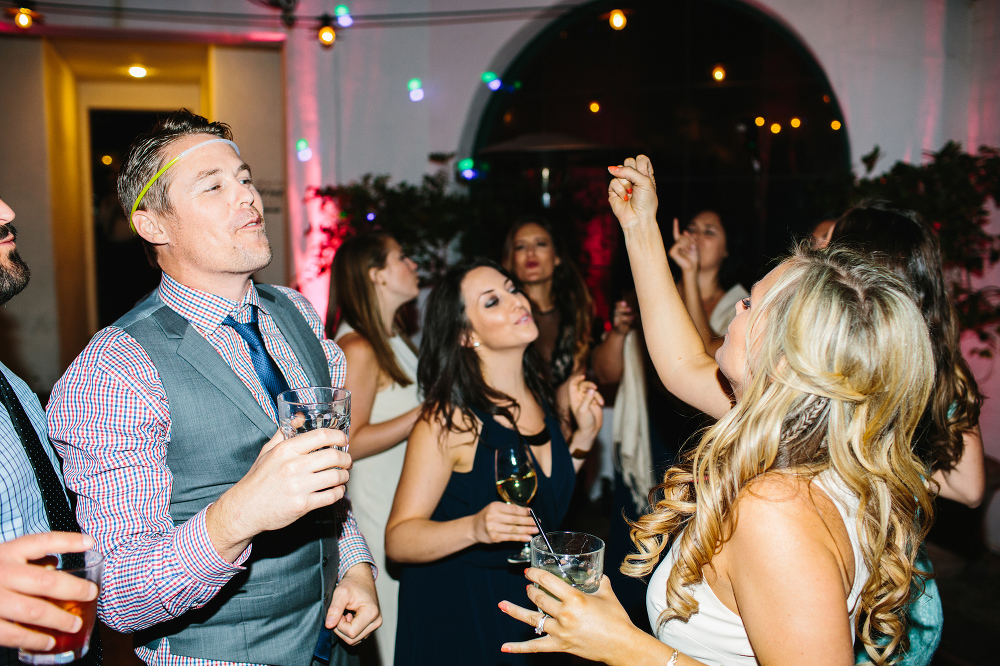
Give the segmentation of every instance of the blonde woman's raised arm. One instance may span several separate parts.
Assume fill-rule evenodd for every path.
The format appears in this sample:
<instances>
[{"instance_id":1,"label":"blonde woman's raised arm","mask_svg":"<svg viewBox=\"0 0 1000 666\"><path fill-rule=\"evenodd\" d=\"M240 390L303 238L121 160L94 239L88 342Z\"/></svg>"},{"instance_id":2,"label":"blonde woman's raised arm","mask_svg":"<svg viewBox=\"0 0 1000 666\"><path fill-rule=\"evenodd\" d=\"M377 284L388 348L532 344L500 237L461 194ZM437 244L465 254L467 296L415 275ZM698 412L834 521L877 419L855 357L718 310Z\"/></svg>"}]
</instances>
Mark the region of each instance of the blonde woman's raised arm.
<instances>
[{"instance_id":1,"label":"blonde woman's raised arm","mask_svg":"<svg viewBox=\"0 0 1000 666\"><path fill-rule=\"evenodd\" d=\"M623 230L637 293L642 323L648 350L659 377L670 392L694 407L716 418L725 414L731 407L730 399L720 382L718 366L713 358L706 353L704 344L672 279L662 238L656 219L657 201L652 166L646 156L626 159L623 166L608 168L614 177L609 186L609 200Z\"/></svg>"}]
</instances>

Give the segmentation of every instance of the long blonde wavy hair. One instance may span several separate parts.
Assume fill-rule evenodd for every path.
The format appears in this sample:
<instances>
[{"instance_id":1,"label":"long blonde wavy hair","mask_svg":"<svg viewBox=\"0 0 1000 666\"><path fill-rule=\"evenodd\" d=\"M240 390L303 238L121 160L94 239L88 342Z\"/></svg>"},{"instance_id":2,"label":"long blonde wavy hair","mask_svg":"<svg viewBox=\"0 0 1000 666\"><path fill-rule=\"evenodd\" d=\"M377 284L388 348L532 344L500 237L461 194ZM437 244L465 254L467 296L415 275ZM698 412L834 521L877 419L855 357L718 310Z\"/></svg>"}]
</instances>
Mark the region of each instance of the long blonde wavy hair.
<instances>
[{"instance_id":1,"label":"long blonde wavy hair","mask_svg":"<svg viewBox=\"0 0 1000 666\"><path fill-rule=\"evenodd\" d=\"M631 536L639 552L628 556L621 568L624 574L637 577L651 573L672 536L677 557L667 581L667 608L657 621L688 620L699 608L688 586L703 581L703 569L734 532L738 498L755 478L777 470L809 477L832 468L860 501L856 526L869 576L860 596L857 632L875 664L888 664L895 650L907 647L903 611L911 595L911 583L926 576L913 567L917 549L929 528L933 514L932 500L923 480L929 472L913 454L910 443L932 387L934 365L926 326L906 285L898 277L849 250L837 249L822 253L799 247L783 265L783 273L752 308L747 328L746 360L743 393L734 408L703 434L699 444L680 465L667 471L661 484L650 493L652 512L631 523Z\"/></svg>"}]
</instances>

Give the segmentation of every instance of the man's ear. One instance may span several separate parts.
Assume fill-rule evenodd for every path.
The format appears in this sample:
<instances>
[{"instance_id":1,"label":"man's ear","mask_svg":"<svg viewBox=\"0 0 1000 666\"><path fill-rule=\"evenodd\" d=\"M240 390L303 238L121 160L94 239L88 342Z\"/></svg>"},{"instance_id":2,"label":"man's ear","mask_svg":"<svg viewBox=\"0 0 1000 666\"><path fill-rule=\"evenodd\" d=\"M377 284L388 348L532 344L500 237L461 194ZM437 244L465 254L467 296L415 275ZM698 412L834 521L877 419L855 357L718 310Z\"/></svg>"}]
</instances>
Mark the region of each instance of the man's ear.
<instances>
[{"instance_id":1,"label":"man's ear","mask_svg":"<svg viewBox=\"0 0 1000 666\"><path fill-rule=\"evenodd\" d=\"M146 211L138 210L133 213L132 220L133 225L138 235L148 242L154 245L163 245L168 243L170 238L169 231L162 216Z\"/></svg>"}]
</instances>

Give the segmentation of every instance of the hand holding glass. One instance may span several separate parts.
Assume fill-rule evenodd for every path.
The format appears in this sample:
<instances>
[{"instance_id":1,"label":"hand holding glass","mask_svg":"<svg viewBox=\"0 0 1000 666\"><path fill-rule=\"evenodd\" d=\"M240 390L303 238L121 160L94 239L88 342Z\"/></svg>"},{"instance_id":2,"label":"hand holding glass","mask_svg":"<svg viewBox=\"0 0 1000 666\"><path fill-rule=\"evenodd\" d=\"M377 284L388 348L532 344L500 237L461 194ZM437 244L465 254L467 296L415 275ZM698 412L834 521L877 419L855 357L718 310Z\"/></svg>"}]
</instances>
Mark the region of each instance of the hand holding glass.
<instances>
[{"instance_id":1,"label":"hand holding glass","mask_svg":"<svg viewBox=\"0 0 1000 666\"><path fill-rule=\"evenodd\" d=\"M349 390L327 387L306 387L282 392L277 397L279 427L286 438L321 428L333 428L348 434L351 420L351 395ZM337 449L347 451L349 446L337 447Z\"/></svg>"},{"instance_id":2,"label":"hand holding glass","mask_svg":"<svg viewBox=\"0 0 1000 666\"><path fill-rule=\"evenodd\" d=\"M605 544L600 538L581 532L547 532L546 535L552 547L551 552L541 534L536 536L530 541L531 559L531 566L550 572L574 587L586 593L594 593L599 589L603 574Z\"/></svg>"},{"instance_id":3,"label":"hand holding glass","mask_svg":"<svg viewBox=\"0 0 1000 666\"><path fill-rule=\"evenodd\" d=\"M533 498L537 490L538 481L536 471L526 446L520 443L512 447L497 449L495 466L497 491L500 497L504 502L518 506L527 507ZM524 548L520 551L511 555L507 561L513 564L529 562L529 555L528 544Z\"/></svg>"},{"instance_id":4,"label":"hand holding glass","mask_svg":"<svg viewBox=\"0 0 1000 666\"><path fill-rule=\"evenodd\" d=\"M67 664L79 659L88 652L91 634L96 618L97 598L90 601L49 600L67 612L82 617L82 626L76 633L68 633L50 629L28 625L32 630L52 636L56 640L53 648L44 652L36 652L20 650L18 655L21 662L31 664L45 665L54 664ZM93 582L100 587L103 570L103 556L93 549L83 552L49 555L34 563L41 566L50 567Z\"/></svg>"}]
</instances>

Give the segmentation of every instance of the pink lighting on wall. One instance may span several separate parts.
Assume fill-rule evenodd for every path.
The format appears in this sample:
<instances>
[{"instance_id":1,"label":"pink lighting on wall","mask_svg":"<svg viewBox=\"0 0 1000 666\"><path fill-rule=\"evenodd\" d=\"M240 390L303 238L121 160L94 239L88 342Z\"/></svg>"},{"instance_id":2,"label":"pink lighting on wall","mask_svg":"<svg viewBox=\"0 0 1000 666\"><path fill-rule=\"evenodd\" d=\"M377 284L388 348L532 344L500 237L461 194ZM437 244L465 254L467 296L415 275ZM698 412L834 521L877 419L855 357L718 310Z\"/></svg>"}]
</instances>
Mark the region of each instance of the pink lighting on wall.
<instances>
[{"instance_id":1,"label":"pink lighting on wall","mask_svg":"<svg viewBox=\"0 0 1000 666\"><path fill-rule=\"evenodd\" d=\"M339 213L334 202L307 195L324 184L322 130L318 90L321 68L325 74L329 69L332 52L319 49L310 31L291 31L286 46L286 166L288 173L288 236L293 274L291 284L307 297L325 321L330 277L328 270L334 248L328 251L330 234L339 221ZM302 161L297 145L304 138L311 149L310 159Z\"/></svg>"}]
</instances>

